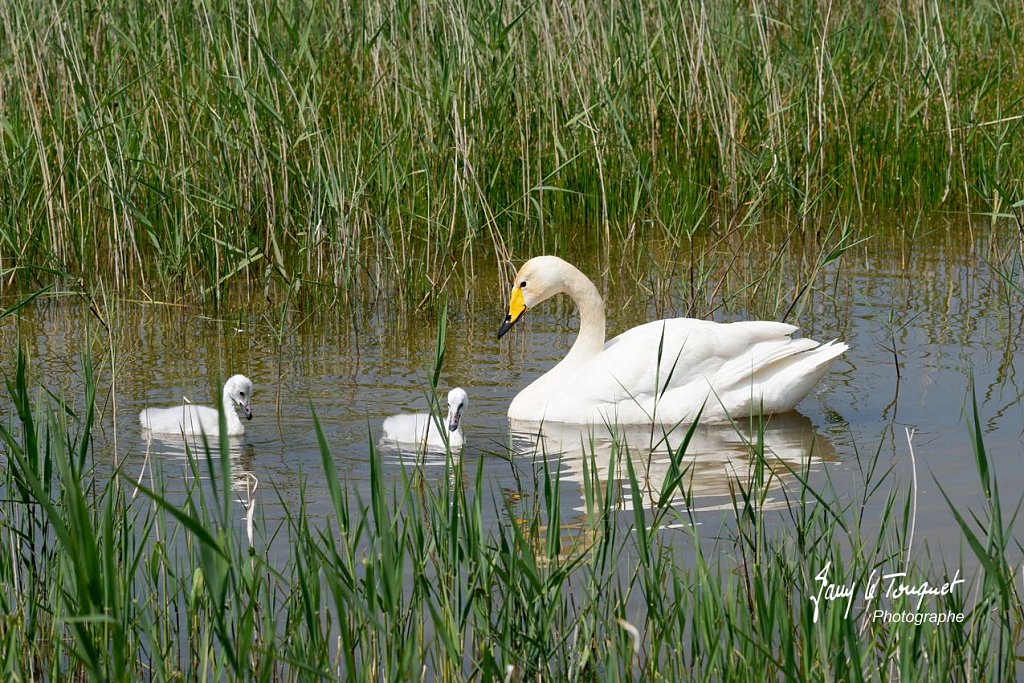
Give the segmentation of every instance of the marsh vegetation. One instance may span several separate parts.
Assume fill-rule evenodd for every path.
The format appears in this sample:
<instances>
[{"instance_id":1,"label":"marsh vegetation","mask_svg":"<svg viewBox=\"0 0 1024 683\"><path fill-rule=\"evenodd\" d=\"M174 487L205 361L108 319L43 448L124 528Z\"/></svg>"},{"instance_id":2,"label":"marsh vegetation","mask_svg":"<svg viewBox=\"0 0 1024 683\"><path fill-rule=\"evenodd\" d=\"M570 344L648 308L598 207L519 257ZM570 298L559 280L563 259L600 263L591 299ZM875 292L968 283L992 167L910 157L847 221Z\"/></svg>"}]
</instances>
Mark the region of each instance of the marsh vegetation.
<instances>
[{"instance_id":1,"label":"marsh vegetation","mask_svg":"<svg viewBox=\"0 0 1024 683\"><path fill-rule=\"evenodd\" d=\"M801 240L814 240L824 224L870 225L878 212L895 211L909 219L936 209L1004 214L1020 195L1024 168L1020 148L1024 11L1018 3L739 2L467 3L242 3L219 1L133 4L13 2L0 9L0 95L3 99L3 135L0 139L0 264L7 282L48 283L56 274L167 300L214 301L231 284L257 298L299 291L315 299L350 301L384 296L391 305L423 303L456 282L514 257L569 251L584 241L607 250L655 240L679 245L695 234L753 230L764 216L784 216Z\"/></svg>"},{"instance_id":2,"label":"marsh vegetation","mask_svg":"<svg viewBox=\"0 0 1024 683\"><path fill-rule=\"evenodd\" d=\"M1024 268L1021 3L515 2L180 2L58 5L19 0L0 5L0 365L7 382L0 408L0 676L5 680L73 679L238 680L1015 680L1024 652L1020 526ZM794 415L663 434L548 432L544 441L509 433L506 411L514 393L560 358L573 339L573 306L562 300L539 306L507 342L494 340L514 266L541 252L567 256L592 278L607 301L610 333L661 317L787 320L815 339L844 339L852 348ZM245 439L146 440L135 418L144 406L216 402L224 378L241 371L256 383ZM831 582L864 588L879 571L907 571L907 584L965 578L963 587L924 603L923 612L964 614L943 624L876 621L866 602L814 604L825 568ZM397 412L437 407L438 387L465 386L473 398L462 453L416 454L378 445L380 420ZM880 600L896 612L912 603Z\"/></svg>"}]
</instances>

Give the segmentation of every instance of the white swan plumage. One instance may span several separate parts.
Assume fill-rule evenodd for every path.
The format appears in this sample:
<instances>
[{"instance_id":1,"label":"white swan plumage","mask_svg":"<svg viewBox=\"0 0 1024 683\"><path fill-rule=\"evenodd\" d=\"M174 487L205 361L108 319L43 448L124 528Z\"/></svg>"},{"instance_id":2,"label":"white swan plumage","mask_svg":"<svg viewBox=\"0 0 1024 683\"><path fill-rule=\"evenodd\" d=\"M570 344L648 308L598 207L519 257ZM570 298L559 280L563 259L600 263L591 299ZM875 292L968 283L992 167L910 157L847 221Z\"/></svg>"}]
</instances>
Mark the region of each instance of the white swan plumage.
<instances>
[{"instance_id":1,"label":"white swan plumage","mask_svg":"<svg viewBox=\"0 0 1024 683\"><path fill-rule=\"evenodd\" d=\"M142 427L152 433L191 436L204 434L210 437L219 435L218 409L184 403L180 406L168 408L148 408L140 412L139 417ZM224 386L222 396L226 425L226 436L239 436L245 433L245 429L236 411L235 405L240 407L249 421L253 418L250 403L253 390L253 382L243 375L234 375L228 379Z\"/></svg>"},{"instance_id":2,"label":"white swan plumage","mask_svg":"<svg viewBox=\"0 0 1024 683\"><path fill-rule=\"evenodd\" d=\"M700 413L700 421L722 421L760 413L767 414L790 411L813 389L834 360L849 348L845 343L834 341L823 344L808 338L792 338L796 326L767 320L726 323L684 318L659 320L635 327L605 343L605 304L593 283L574 266L555 256L542 256L531 259L521 267L513 284L508 313L498 333L499 339L532 307L561 292L575 300L580 316L580 331L569 353L553 368L522 390L511 403L507 414L512 420L623 424L691 422Z\"/></svg>"},{"instance_id":3,"label":"white swan plumage","mask_svg":"<svg viewBox=\"0 0 1024 683\"><path fill-rule=\"evenodd\" d=\"M426 413L397 415L386 418L382 424L383 440L392 443L443 449L446 445L446 437L438 427L438 420ZM444 424L448 431L447 442L453 450L461 449L465 439L460 425L464 411L468 403L468 396L464 389L457 387L448 392L448 414Z\"/></svg>"}]
</instances>

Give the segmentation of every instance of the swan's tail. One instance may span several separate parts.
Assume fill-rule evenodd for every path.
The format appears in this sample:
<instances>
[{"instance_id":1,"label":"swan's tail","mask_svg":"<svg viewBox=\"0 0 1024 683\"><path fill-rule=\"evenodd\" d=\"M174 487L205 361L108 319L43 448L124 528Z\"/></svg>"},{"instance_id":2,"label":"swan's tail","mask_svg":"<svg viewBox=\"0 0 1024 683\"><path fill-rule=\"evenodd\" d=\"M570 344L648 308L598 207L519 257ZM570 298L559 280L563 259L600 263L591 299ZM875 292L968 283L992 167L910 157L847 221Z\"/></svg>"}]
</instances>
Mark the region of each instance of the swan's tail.
<instances>
[{"instance_id":1,"label":"swan's tail","mask_svg":"<svg viewBox=\"0 0 1024 683\"><path fill-rule=\"evenodd\" d=\"M753 379L754 384L763 384L762 397L766 412L780 412L791 410L812 391L814 387L827 372L834 360L847 351L849 346L845 343L834 340L801 352L762 368Z\"/></svg>"},{"instance_id":2,"label":"swan's tail","mask_svg":"<svg viewBox=\"0 0 1024 683\"><path fill-rule=\"evenodd\" d=\"M754 411L763 410L764 414L790 411L809 393L828 370L833 361L848 350L848 344L835 340L822 344L810 339L803 338L772 345L730 362L723 370L727 371L728 385L723 384L718 386L730 386L734 401L726 402L736 409Z\"/></svg>"}]
</instances>

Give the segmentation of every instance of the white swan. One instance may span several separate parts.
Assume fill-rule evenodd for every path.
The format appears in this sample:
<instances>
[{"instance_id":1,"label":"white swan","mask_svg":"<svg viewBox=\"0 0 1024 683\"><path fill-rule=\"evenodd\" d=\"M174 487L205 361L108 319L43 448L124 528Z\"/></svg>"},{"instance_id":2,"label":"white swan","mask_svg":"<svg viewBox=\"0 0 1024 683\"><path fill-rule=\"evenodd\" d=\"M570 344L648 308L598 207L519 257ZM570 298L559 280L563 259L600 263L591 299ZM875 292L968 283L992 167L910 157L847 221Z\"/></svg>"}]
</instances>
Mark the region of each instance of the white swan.
<instances>
[{"instance_id":1,"label":"white swan","mask_svg":"<svg viewBox=\"0 0 1024 683\"><path fill-rule=\"evenodd\" d=\"M383 423L383 440L396 443L445 449L445 437L438 428L437 420L428 413L397 415L386 418ZM461 425L462 414L468 403L468 394L461 388L453 388L448 395L448 404L449 408L446 424L449 431L448 442L452 450L462 449L464 441Z\"/></svg>"},{"instance_id":2,"label":"white swan","mask_svg":"<svg viewBox=\"0 0 1024 683\"><path fill-rule=\"evenodd\" d=\"M142 427L154 433L194 436L204 433L208 436L219 436L218 410L214 408L189 404L184 404L178 407L166 408L149 408L140 412L139 417ZM250 404L253 388L252 382L244 375L234 375L225 382L222 397L228 436L238 436L244 434L245 429L235 409L236 405L241 407L247 419L253 419Z\"/></svg>"},{"instance_id":3,"label":"white swan","mask_svg":"<svg viewBox=\"0 0 1024 683\"><path fill-rule=\"evenodd\" d=\"M807 338L790 338L797 328L784 323L765 321L723 323L683 318L659 320L635 327L605 343L605 307L595 285L576 268L554 255L531 258L519 271L513 284L508 314L498 332L499 339L520 319L526 310L559 293L569 294L578 307L581 323L577 339L564 359L518 394L511 403L507 415L514 420L612 424L669 423L692 420L704 405L701 422L789 411L812 390L834 359L849 349L846 344L835 341L823 344Z\"/></svg>"}]
</instances>

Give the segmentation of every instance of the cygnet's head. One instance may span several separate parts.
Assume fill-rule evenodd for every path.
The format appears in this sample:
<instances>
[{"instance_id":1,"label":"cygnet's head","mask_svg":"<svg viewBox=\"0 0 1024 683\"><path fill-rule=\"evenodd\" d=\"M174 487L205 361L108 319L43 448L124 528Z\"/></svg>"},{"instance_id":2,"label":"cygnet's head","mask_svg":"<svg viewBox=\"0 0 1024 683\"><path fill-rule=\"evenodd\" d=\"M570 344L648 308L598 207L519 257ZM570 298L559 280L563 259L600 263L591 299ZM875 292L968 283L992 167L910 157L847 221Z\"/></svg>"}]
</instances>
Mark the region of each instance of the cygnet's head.
<instances>
[{"instance_id":1,"label":"cygnet's head","mask_svg":"<svg viewBox=\"0 0 1024 683\"><path fill-rule=\"evenodd\" d=\"M468 394L461 388L453 388L448 395L448 401L449 409L447 422L449 430L452 432L458 431L463 412L468 404Z\"/></svg>"},{"instance_id":2,"label":"cygnet's head","mask_svg":"<svg viewBox=\"0 0 1024 683\"><path fill-rule=\"evenodd\" d=\"M227 380L224 389L224 397L231 400L242 409L247 419L251 420L253 416L250 404L253 388L253 384L248 378L243 375L234 375Z\"/></svg>"}]
</instances>

